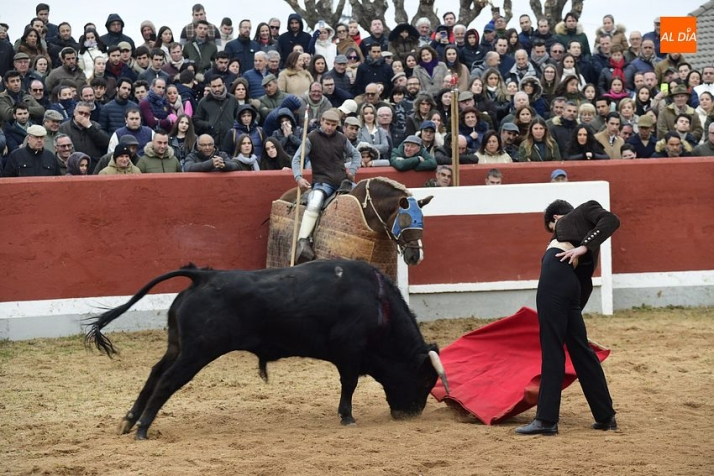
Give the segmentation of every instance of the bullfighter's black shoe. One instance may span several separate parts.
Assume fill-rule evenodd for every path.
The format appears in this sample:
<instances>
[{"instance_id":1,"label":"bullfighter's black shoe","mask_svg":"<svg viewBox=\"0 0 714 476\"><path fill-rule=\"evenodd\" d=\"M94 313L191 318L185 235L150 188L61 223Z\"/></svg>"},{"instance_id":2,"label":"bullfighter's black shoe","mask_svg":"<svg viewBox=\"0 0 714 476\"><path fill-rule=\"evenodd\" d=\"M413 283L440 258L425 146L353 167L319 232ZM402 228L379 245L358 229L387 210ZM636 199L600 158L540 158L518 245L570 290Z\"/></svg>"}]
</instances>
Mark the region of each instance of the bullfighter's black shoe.
<instances>
[{"instance_id":1,"label":"bullfighter's black shoe","mask_svg":"<svg viewBox=\"0 0 714 476\"><path fill-rule=\"evenodd\" d=\"M597 421L592 424L592 428L596 430L600 430L607 431L609 430L613 431L617 431L618 427L616 419L614 415L606 420L601 421Z\"/></svg>"},{"instance_id":2,"label":"bullfighter's black shoe","mask_svg":"<svg viewBox=\"0 0 714 476\"><path fill-rule=\"evenodd\" d=\"M522 435L541 435L552 436L558 433L558 423L547 423L541 420L535 419L529 424L516 428L515 433Z\"/></svg>"}]
</instances>

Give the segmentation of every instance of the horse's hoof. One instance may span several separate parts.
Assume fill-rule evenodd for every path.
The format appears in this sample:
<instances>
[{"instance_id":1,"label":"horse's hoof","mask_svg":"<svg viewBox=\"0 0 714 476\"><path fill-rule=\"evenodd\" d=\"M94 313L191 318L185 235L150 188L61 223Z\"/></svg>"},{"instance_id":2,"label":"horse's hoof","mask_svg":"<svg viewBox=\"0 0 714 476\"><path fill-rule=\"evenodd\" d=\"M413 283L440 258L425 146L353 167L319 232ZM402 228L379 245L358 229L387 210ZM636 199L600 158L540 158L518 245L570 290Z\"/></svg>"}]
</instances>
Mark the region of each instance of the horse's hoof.
<instances>
[{"instance_id":1,"label":"horse's hoof","mask_svg":"<svg viewBox=\"0 0 714 476\"><path fill-rule=\"evenodd\" d=\"M341 421L341 425L344 426L356 426L356 422L353 417L349 417L345 418L342 418Z\"/></svg>"},{"instance_id":2,"label":"horse's hoof","mask_svg":"<svg viewBox=\"0 0 714 476\"><path fill-rule=\"evenodd\" d=\"M138 440L147 440L148 438L147 434L148 430L145 430L140 428L137 432L135 436L135 439Z\"/></svg>"}]
</instances>

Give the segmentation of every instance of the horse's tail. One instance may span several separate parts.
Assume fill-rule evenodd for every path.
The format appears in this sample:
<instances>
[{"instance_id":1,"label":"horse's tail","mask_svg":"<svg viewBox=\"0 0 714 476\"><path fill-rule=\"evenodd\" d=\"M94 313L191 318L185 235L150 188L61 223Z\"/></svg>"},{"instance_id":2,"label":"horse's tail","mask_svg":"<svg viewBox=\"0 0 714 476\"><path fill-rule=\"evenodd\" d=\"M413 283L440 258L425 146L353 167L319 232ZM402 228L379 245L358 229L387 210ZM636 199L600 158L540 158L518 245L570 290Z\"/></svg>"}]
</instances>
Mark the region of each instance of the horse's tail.
<instances>
[{"instance_id":1,"label":"horse's tail","mask_svg":"<svg viewBox=\"0 0 714 476\"><path fill-rule=\"evenodd\" d=\"M192 280L194 285L199 278L205 274L206 270L198 269L192 264L187 265L189 266L162 275L155 278L143 287L126 303L115 308L109 310L96 317L89 318L87 325L90 327L85 336L85 346L91 346L92 342L99 350L104 352L110 357L117 352L110 340L100 332L103 328L126 312L136 303L144 297L153 287L162 282L177 277L186 277Z\"/></svg>"}]
</instances>

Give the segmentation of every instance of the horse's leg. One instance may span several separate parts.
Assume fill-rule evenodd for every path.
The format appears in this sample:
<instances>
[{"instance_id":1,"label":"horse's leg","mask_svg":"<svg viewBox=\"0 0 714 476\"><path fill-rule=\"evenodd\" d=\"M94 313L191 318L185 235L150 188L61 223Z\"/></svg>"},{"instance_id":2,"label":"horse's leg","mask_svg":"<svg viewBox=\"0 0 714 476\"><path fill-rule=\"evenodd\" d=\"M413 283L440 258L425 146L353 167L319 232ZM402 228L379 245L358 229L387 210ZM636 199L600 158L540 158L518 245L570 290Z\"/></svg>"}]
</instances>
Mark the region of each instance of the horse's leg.
<instances>
[{"instance_id":1,"label":"horse's leg","mask_svg":"<svg viewBox=\"0 0 714 476\"><path fill-rule=\"evenodd\" d=\"M180 350L178 339L178 333L173 327L169 327L169 336L167 349L163 357L153 366L149 376L137 399L130 410L125 416L120 426L120 430L122 434L128 433L136 423L146 406L148 399L153 393L157 383L164 373L173 365L177 358Z\"/></svg>"},{"instance_id":2,"label":"horse's leg","mask_svg":"<svg viewBox=\"0 0 714 476\"><path fill-rule=\"evenodd\" d=\"M172 366L165 371L158 381L137 424L138 428L136 435L136 439L146 439L149 426L151 425L160 409L177 390L187 383L204 367L220 355L220 353L208 355L208 352L204 352L205 349L195 348L188 350L184 348Z\"/></svg>"}]
</instances>

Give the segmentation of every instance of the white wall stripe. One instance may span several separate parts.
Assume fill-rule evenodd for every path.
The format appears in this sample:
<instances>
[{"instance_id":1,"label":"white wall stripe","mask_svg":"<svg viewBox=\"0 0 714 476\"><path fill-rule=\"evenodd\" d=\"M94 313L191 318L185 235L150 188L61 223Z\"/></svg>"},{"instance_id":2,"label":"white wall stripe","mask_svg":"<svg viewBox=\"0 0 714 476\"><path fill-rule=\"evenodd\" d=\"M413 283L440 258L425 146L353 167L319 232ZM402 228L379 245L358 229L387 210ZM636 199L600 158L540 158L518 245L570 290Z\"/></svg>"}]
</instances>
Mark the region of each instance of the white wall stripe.
<instances>
[{"instance_id":1,"label":"white wall stripe","mask_svg":"<svg viewBox=\"0 0 714 476\"><path fill-rule=\"evenodd\" d=\"M132 296L107 296L99 297L10 302L0 303L0 320L45 316L98 314L109 308L116 307L128 301ZM612 280L615 290L707 286L714 286L714 270L701 271L646 273L614 274ZM493 282L413 285L409 286L409 292L414 295L421 294L500 291L537 289L537 280L525 280L523 281L501 281ZM177 294L168 292L167 294L149 294L130 309L134 311L158 311L168 309ZM603 279L595 276L592 283L597 287L602 287Z\"/></svg>"},{"instance_id":2,"label":"white wall stripe","mask_svg":"<svg viewBox=\"0 0 714 476\"><path fill-rule=\"evenodd\" d=\"M616 289L640 289L647 288L709 286L714 286L714 270L706 270L703 271L665 272L651 273L637 273L617 274L613 275L613 284Z\"/></svg>"},{"instance_id":3,"label":"white wall stripe","mask_svg":"<svg viewBox=\"0 0 714 476\"><path fill-rule=\"evenodd\" d=\"M100 314L106 310L126 303L133 296L106 296L104 297L74 298L64 299L8 302L0 303L0 318L21 318L42 316ZM137 311L148 311L168 309L178 293L168 293L166 294L148 294L130 309Z\"/></svg>"}]
</instances>

